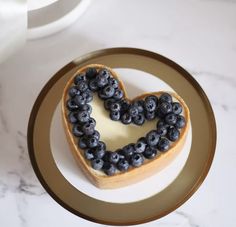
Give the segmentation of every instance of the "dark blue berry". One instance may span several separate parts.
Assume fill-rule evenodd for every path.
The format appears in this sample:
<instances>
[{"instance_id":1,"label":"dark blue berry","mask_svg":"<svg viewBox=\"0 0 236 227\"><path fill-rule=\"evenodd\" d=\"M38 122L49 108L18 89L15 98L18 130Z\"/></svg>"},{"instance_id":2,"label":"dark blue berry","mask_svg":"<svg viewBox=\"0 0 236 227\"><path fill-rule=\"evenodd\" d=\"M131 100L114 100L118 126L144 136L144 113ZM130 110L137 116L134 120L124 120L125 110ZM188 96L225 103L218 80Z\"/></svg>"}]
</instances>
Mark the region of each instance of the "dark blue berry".
<instances>
[{"instance_id":1,"label":"dark blue berry","mask_svg":"<svg viewBox=\"0 0 236 227\"><path fill-rule=\"evenodd\" d=\"M144 152L145 149L147 145L144 141L141 140L137 142L134 146L134 152L136 153L140 153Z\"/></svg>"},{"instance_id":2,"label":"dark blue berry","mask_svg":"<svg viewBox=\"0 0 236 227\"><path fill-rule=\"evenodd\" d=\"M172 113L170 113L165 116L165 121L167 124L172 126L173 124L174 126L177 120L177 118L176 114Z\"/></svg>"},{"instance_id":3,"label":"dark blue berry","mask_svg":"<svg viewBox=\"0 0 236 227\"><path fill-rule=\"evenodd\" d=\"M156 104L157 106L158 102L158 97L154 95L151 95L147 96L145 100L148 100L152 99Z\"/></svg>"},{"instance_id":4,"label":"dark blue berry","mask_svg":"<svg viewBox=\"0 0 236 227\"><path fill-rule=\"evenodd\" d=\"M77 123L78 119L77 118L77 112L70 112L68 115L68 119L70 123L75 124L73 123Z\"/></svg>"},{"instance_id":5,"label":"dark blue berry","mask_svg":"<svg viewBox=\"0 0 236 227\"><path fill-rule=\"evenodd\" d=\"M70 97L74 97L75 95L79 95L80 93L80 92L77 88L76 86L72 86L69 90L68 93Z\"/></svg>"},{"instance_id":6,"label":"dark blue berry","mask_svg":"<svg viewBox=\"0 0 236 227\"><path fill-rule=\"evenodd\" d=\"M138 115L133 118L133 123L137 125L143 125L145 121L145 118L143 114L141 113L138 114Z\"/></svg>"},{"instance_id":7,"label":"dark blue berry","mask_svg":"<svg viewBox=\"0 0 236 227\"><path fill-rule=\"evenodd\" d=\"M68 101L67 99L67 109L71 111L75 111L78 110L79 106L77 105L73 99L69 99Z\"/></svg>"},{"instance_id":8,"label":"dark blue berry","mask_svg":"<svg viewBox=\"0 0 236 227\"><path fill-rule=\"evenodd\" d=\"M155 119L156 116L155 111L149 112L145 111L144 113L145 117L147 120L151 120Z\"/></svg>"},{"instance_id":9,"label":"dark blue berry","mask_svg":"<svg viewBox=\"0 0 236 227\"><path fill-rule=\"evenodd\" d=\"M83 149L87 148L87 140L85 136L83 136L79 138L79 140L78 144L81 149Z\"/></svg>"},{"instance_id":10,"label":"dark blue berry","mask_svg":"<svg viewBox=\"0 0 236 227\"><path fill-rule=\"evenodd\" d=\"M172 102L172 112L176 114L177 115L179 115L182 111L182 107L178 102L174 102L173 104Z\"/></svg>"},{"instance_id":11,"label":"dark blue berry","mask_svg":"<svg viewBox=\"0 0 236 227\"><path fill-rule=\"evenodd\" d=\"M113 103L110 105L110 110L113 112L120 111L121 107L121 105L117 102Z\"/></svg>"},{"instance_id":12,"label":"dark blue berry","mask_svg":"<svg viewBox=\"0 0 236 227\"><path fill-rule=\"evenodd\" d=\"M106 144L104 142L100 141L99 140L98 145L97 147L101 147L99 148L106 150Z\"/></svg>"},{"instance_id":13,"label":"dark blue berry","mask_svg":"<svg viewBox=\"0 0 236 227\"><path fill-rule=\"evenodd\" d=\"M159 120L157 123L156 127L159 128L157 127L161 127L164 126L167 130L169 127L168 123L167 125L166 122L164 120Z\"/></svg>"},{"instance_id":14,"label":"dark blue berry","mask_svg":"<svg viewBox=\"0 0 236 227\"><path fill-rule=\"evenodd\" d=\"M144 161L144 159L142 155L137 153L136 153L132 155L130 161L131 165L135 167L138 167L142 165Z\"/></svg>"},{"instance_id":15,"label":"dark blue berry","mask_svg":"<svg viewBox=\"0 0 236 227\"><path fill-rule=\"evenodd\" d=\"M144 111L144 106L143 108L144 104L144 101L142 100L137 100L135 101L134 101L133 105L137 106L138 110L139 113L143 113Z\"/></svg>"},{"instance_id":16,"label":"dark blue berry","mask_svg":"<svg viewBox=\"0 0 236 227\"><path fill-rule=\"evenodd\" d=\"M99 76L106 78L108 80L110 77L111 79L111 74L108 69L101 69L98 74L99 74Z\"/></svg>"},{"instance_id":17,"label":"dark blue berry","mask_svg":"<svg viewBox=\"0 0 236 227\"><path fill-rule=\"evenodd\" d=\"M104 173L108 175L109 176L111 176L115 174L116 172L116 168L114 164L108 162L104 162L103 167Z\"/></svg>"},{"instance_id":18,"label":"dark blue berry","mask_svg":"<svg viewBox=\"0 0 236 227\"><path fill-rule=\"evenodd\" d=\"M124 113L121 117L121 122L124 124L130 124L132 122L132 118L128 113Z\"/></svg>"},{"instance_id":19,"label":"dark blue berry","mask_svg":"<svg viewBox=\"0 0 236 227\"><path fill-rule=\"evenodd\" d=\"M104 106L106 110L110 110L110 107L112 103L116 102L116 100L112 98L108 99L107 98L104 102Z\"/></svg>"},{"instance_id":20,"label":"dark blue berry","mask_svg":"<svg viewBox=\"0 0 236 227\"><path fill-rule=\"evenodd\" d=\"M93 148L97 146L98 144L98 139L93 136L88 136L86 140L87 140L86 143L87 141L87 145L89 148Z\"/></svg>"},{"instance_id":21,"label":"dark blue berry","mask_svg":"<svg viewBox=\"0 0 236 227\"><path fill-rule=\"evenodd\" d=\"M98 91L99 89L99 87L98 87L96 79L93 79L89 81L89 89L92 91Z\"/></svg>"},{"instance_id":22,"label":"dark blue berry","mask_svg":"<svg viewBox=\"0 0 236 227\"><path fill-rule=\"evenodd\" d=\"M117 166L118 170L123 171L127 171L129 168L129 162L127 160L123 159L119 160L119 162L117 164Z\"/></svg>"},{"instance_id":23,"label":"dark blue berry","mask_svg":"<svg viewBox=\"0 0 236 227\"><path fill-rule=\"evenodd\" d=\"M98 75L96 77L97 86L101 88L107 85L108 83L108 78L106 73L103 73L106 71L100 71Z\"/></svg>"},{"instance_id":24,"label":"dark blue berry","mask_svg":"<svg viewBox=\"0 0 236 227\"><path fill-rule=\"evenodd\" d=\"M120 118L120 112L116 111L112 112L110 112L110 116L111 120L118 121Z\"/></svg>"},{"instance_id":25,"label":"dark blue berry","mask_svg":"<svg viewBox=\"0 0 236 227\"><path fill-rule=\"evenodd\" d=\"M77 85L78 90L81 92L83 92L87 90L88 89L88 85L86 81L80 81Z\"/></svg>"},{"instance_id":26,"label":"dark blue berry","mask_svg":"<svg viewBox=\"0 0 236 227\"><path fill-rule=\"evenodd\" d=\"M100 134L97 130L93 130L95 131L90 135L96 138L98 141L100 138Z\"/></svg>"},{"instance_id":27,"label":"dark blue berry","mask_svg":"<svg viewBox=\"0 0 236 227\"><path fill-rule=\"evenodd\" d=\"M81 95L76 95L74 98L74 102L79 106L85 105L87 101L86 98Z\"/></svg>"},{"instance_id":28,"label":"dark blue berry","mask_svg":"<svg viewBox=\"0 0 236 227\"><path fill-rule=\"evenodd\" d=\"M89 113L90 115L92 113L92 109L91 105L87 104L86 104L82 106L81 105L79 109L81 110L79 111L85 111Z\"/></svg>"},{"instance_id":29,"label":"dark blue berry","mask_svg":"<svg viewBox=\"0 0 236 227\"><path fill-rule=\"evenodd\" d=\"M93 134L95 129L94 130L95 126L94 125L89 123L90 122L86 122L82 127L82 129L85 135L92 135Z\"/></svg>"},{"instance_id":30,"label":"dark blue berry","mask_svg":"<svg viewBox=\"0 0 236 227\"><path fill-rule=\"evenodd\" d=\"M181 128L185 127L186 123L185 118L183 116L179 115L178 117L177 115L177 120L175 124L175 126L177 129L181 129Z\"/></svg>"},{"instance_id":31,"label":"dark blue berry","mask_svg":"<svg viewBox=\"0 0 236 227\"><path fill-rule=\"evenodd\" d=\"M86 73L84 72L82 73L81 73L75 76L74 80L74 84L76 85L82 81L86 81Z\"/></svg>"},{"instance_id":32,"label":"dark blue berry","mask_svg":"<svg viewBox=\"0 0 236 227\"><path fill-rule=\"evenodd\" d=\"M104 148L98 145L95 149L94 152L94 156L95 158L99 158L100 159L104 157L105 153L105 152Z\"/></svg>"},{"instance_id":33,"label":"dark blue berry","mask_svg":"<svg viewBox=\"0 0 236 227\"><path fill-rule=\"evenodd\" d=\"M84 151L84 155L87 160L90 160L94 158L94 154L92 149L87 149Z\"/></svg>"},{"instance_id":34,"label":"dark blue berry","mask_svg":"<svg viewBox=\"0 0 236 227\"><path fill-rule=\"evenodd\" d=\"M146 136L146 140L148 145L153 147L156 146L159 140L160 135L156 132L158 131L153 130L149 132Z\"/></svg>"},{"instance_id":35,"label":"dark blue berry","mask_svg":"<svg viewBox=\"0 0 236 227\"><path fill-rule=\"evenodd\" d=\"M99 90L98 93L98 97L103 100L106 100L107 98L107 97L103 92L103 90Z\"/></svg>"},{"instance_id":36,"label":"dark blue berry","mask_svg":"<svg viewBox=\"0 0 236 227\"><path fill-rule=\"evenodd\" d=\"M80 137L84 135L84 134L83 130L82 130L80 125L77 124L73 126L72 131L73 135L77 137Z\"/></svg>"},{"instance_id":37,"label":"dark blue berry","mask_svg":"<svg viewBox=\"0 0 236 227\"><path fill-rule=\"evenodd\" d=\"M122 151L122 155L124 155L126 159L129 159L133 154L135 152L134 143L130 143L132 144L129 144L124 147L123 147Z\"/></svg>"},{"instance_id":38,"label":"dark blue berry","mask_svg":"<svg viewBox=\"0 0 236 227\"><path fill-rule=\"evenodd\" d=\"M102 159L95 159L91 161L91 165L93 169L97 170L101 170L103 166L104 162Z\"/></svg>"},{"instance_id":39,"label":"dark blue berry","mask_svg":"<svg viewBox=\"0 0 236 227\"><path fill-rule=\"evenodd\" d=\"M119 161L119 157L120 158L118 153L114 152L111 152L109 157L109 161L114 164L115 164Z\"/></svg>"},{"instance_id":40,"label":"dark blue berry","mask_svg":"<svg viewBox=\"0 0 236 227\"><path fill-rule=\"evenodd\" d=\"M171 103L167 102L163 101L165 102L160 103L159 108L158 108L161 114L165 115L171 112L172 112L172 107Z\"/></svg>"},{"instance_id":41,"label":"dark blue berry","mask_svg":"<svg viewBox=\"0 0 236 227\"><path fill-rule=\"evenodd\" d=\"M116 89L114 93L113 97L115 100L119 100L123 98L124 94L124 92L120 89Z\"/></svg>"},{"instance_id":42,"label":"dark blue berry","mask_svg":"<svg viewBox=\"0 0 236 227\"><path fill-rule=\"evenodd\" d=\"M123 154L123 150L121 149L117 149L116 152L117 153L119 154L119 159L125 159L125 156Z\"/></svg>"},{"instance_id":43,"label":"dark blue berry","mask_svg":"<svg viewBox=\"0 0 236 227\"><path fill-rule=\"evenodd\" d=\"M143 155L146 159L153 159L157 154L157 150L153 148L148 146L148 148L147 146L144 152Z\"/></svg>"},{"instance_id":44,"label":"dark blue berry","mask_svg":"<svg viewBox=\"0 0 236 227\"><path fill-rule=\"evenodd\" d=\"M89 121L90 117L90 116L89 112L85 111L79 111L77 116L78 120L82 123L84 123L88 121Z\"/></svg>"},{"instance_id":45,"label":"dark blue berry","mask_svg":"<svg viewBox=\"0 0 236 227\"><path fill-rule=\"evenodd\" d=\"M128 110L129 115L132 117L136 117L139 113L137 106L133 105L130 105L129 109Z\"/></svg>"},{"instance_id":46,"label":"dark blue berry","mask_svg":"<svg viewBox=\"0 0 236 227\"><path fill-rule=\"evenodd\" d=\"M167 126L166 128L163 124L163 126L158 126L156 130L159 135L161 136L165 136L167 133Z\"/></svg>"},{"instance_id":47,"label":"dark blue berry","mask_svg":"<svg viewBox=\"0 0 236 227\"><path fill-rule=\"evenodd\" d=\"M112 86L108 85L104 88L103 88L102 92L105 96L107 98L111 98L114 94L115 90Z\"/></svg>"},{"instance_id":48,"label":"dark blue berry","mask_svg":"<svg viewBox=\"0 0 236 227\"><path fill-rule=\"evenodd\" d=\"M157 145L157 149L162 152L167 151L169 149L170 145L170 143L168 139L164 138L160 138L160 139Z\"/></svg>"},{"instance_id":49,"label":"dark blue berry","mask_svg":"<svg viewBox=\"0 0 236 227\"><path fill-rule=\"evenodd\" d=\"M121 103L121 110L122 114L126 113L128 110L130 105L128 101L124 99L125 100L121 100L120 105Z\"/></svg>"},{"instance_id":50,"label":"dark blue berry","mask_svg":"<svg viewBox=\"0 0 236 227\"><path fill-rule=\"evenodd\" d=\"M163 102L167 102L171 104L172 102L172 96L171 95L167 93L163 93L159 98L159 102L162 103Z\"/></svg>"},{"instance_id":51,"label":"dark blue berry","mask_svg":"<svg viewBox=\"0 0 236 227\"><path fill-rule=\"evenodd\" d=\"M87 103L91 102L93 99L93 95L91 91L89 90L84 91L82 94L81 92L81 96L83 96L85 98L86 102Z\"/></svg>"},{"instance_id":52,"label":"dark blue berry","mask_svg":"<svg viewBox=\"0 0 236 227\"><path fill-rule=\"evenodd\" d=\"M90 118L88 121L88 123L94 126L95 127L96 126L96 122L94 118Z\"/></svg>"},{"instance_id":53,"label":"dark blue berry","mask_svg":"<svg viewBox=\"0 0 236 227\"><path fill-rule=\"evenodd\" d=\"M117 80L113 78L109 78L108 80L108 84L112 86L114 88L118 88L119 84Z\"/></svg>"},{"instance_id":54,"label":"dark blue berry","mask_svg":"<svg viewBox=\"0 0 236 227\"><path fill-rule=\"evenodd\" d=\"M174 127L172 128L170 128L167 133L167 137L170 141L174 142L174 141L178 140L179 136L180 136L180 132Z\"/></svg>"},{"instance_id":55,"label":"dark blue berry","mask_svg":"<svg viewBox=\"0 0 236 227\"><path fill-rule=\"evenodd\" d=\"M87 67L86 73L86 77L89 79L95 78L96 74L97 76L97 72L96 68L90 67L88 69Z\"/></svg>"},{"instance_id":56,"label":"dark blue berry","mask_svg":"<svg viewBox=\"0 0 236 227\"><path fill-rule=\"evenodd\" d=\"M152 112L156 110L157 105L153 98L146 97L144 103L144 107L147 112Z\"/></svg>"}]
</instances>

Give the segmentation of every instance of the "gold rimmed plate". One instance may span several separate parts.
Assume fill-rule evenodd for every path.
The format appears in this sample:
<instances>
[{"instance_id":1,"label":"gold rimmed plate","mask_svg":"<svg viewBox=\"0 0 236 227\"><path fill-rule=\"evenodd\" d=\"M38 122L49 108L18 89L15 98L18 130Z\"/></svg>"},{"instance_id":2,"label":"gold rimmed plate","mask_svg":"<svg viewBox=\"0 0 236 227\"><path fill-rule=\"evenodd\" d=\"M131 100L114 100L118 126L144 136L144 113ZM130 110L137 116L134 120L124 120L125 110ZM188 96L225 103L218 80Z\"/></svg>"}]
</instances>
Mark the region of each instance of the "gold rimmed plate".
<instances>
[{"instance_id":1,"label":"gold rimmed plate","mask_svg":"<svg viewBox=\"0 0 236 227\"><path fill-rule=\"evenodd\" d=\"M33 107L28 126L28 146L30 158L35 172L41 183L50 195L60 204L66 209L79 216L95 222L113 225L125 225L138 224L157 219L173 211L186 201L198 188L205 178L211 165L215 151L216 139L216 129L214 115L210 104L206 95L199 85L190 74L181 67L172 61L158 54L140 49L128 48L113 48L96 51L81 57L75 60L64 67L49 80L39 95ZM73 186L63 175L59 170L53 156L50 138L50 129L53 116L62 96L63 89L66 83L76 70L80 67L91 63L95 63L107 65L113 68L135 69L152 75L163 81L170 86L184 99L190 110L191 115L192 135L192 145L186 163L176 178L162 190L149 197L137 201L122 203L105 201L90 196Z\"/></svg>"}]
</instances>

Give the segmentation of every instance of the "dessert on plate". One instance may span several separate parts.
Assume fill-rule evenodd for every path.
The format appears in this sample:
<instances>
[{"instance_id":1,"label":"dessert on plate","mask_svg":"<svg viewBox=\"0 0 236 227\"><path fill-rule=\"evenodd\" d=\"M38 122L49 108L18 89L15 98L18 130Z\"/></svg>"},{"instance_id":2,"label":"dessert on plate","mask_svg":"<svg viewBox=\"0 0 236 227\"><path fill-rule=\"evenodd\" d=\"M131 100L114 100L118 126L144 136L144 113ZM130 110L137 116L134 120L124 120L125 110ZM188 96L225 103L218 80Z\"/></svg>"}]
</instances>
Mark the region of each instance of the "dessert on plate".
<instances>
[{"instance_id":1,"label":"dessert on plate","mask_svg":"<svg viewBox=\"0 0 236 227\"><path fill-rule=\"evenodd\" d=\"M177 94L173 92L160 91L142 94L132 100L128 98L124 85L115 71L106 66L98 64L92 64L80 68L71 78L67 83L63 92L62 103L62 109L63 123L66 136L72 152L80 167L89 180L96 186L100 188L119 188L139 181L160 171L172 162L182 150L190 124L190 115L189 110L183 99ZM132 127L132 136L129 132L128 127ZM130 142L119 147L126 140ZM149 131L145 131L147 128L147 124L149 127ZM100 129L97 129L98 124ZM119 136L116 136L118 131Z\"/></svg>"}]
</instances>

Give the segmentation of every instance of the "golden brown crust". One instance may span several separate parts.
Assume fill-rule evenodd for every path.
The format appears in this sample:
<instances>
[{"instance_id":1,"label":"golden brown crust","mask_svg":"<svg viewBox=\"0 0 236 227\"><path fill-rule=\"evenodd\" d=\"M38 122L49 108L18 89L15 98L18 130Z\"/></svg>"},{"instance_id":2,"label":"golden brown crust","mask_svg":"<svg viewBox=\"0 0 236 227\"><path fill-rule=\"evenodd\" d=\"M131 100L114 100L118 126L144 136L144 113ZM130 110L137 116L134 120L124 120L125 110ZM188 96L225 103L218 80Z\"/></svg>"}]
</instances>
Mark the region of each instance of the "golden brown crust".
<instances>
[{"instance_id":1,"label":"golden brown crust","mask_svg":"<svg viewBox=\"0 0 236 227\"><path fill-rule=\"evenodd\" d=\"M79 148L74 137L71 132L71 125L67 119L67 114L66 101L68 98L68 90L73 82L74 76L81 72L85 71L89 67L94 67L98 69L106 68L112 73L113 77L117 79L120 83L120 87L123 89L125 98L128 99L126 90L122 81L120 81L118 75L110 68L103 65L96 64L92 64L83 67L78 70L75 74L67 83L65 87L63 92L62 105L62 115L63 123L67 139L71 149L72 153L74 156L83 172L94 185L100 188L106 189L117 188L125 186L139 181L143 179L156 173L164 168L172 162L181 151L186 139L187 134L190 124L190 115L189 110L182 98L175 93L169 92L183 107L183 113L185 117L186 121L186 125L181 131L179 140L173 143L168 151L157 156L155 159L148 161L145 160L144 164L140 167L136 168L131 168L126 172L122 173L118 173L113 176L108 176L91 168L89 161L85 160L83 156L83 152ZM139 96L132 100L142 99L149 95L153 95L160 96L164 91L156 92L146 93Z\"/></svg>"}]
</instances>

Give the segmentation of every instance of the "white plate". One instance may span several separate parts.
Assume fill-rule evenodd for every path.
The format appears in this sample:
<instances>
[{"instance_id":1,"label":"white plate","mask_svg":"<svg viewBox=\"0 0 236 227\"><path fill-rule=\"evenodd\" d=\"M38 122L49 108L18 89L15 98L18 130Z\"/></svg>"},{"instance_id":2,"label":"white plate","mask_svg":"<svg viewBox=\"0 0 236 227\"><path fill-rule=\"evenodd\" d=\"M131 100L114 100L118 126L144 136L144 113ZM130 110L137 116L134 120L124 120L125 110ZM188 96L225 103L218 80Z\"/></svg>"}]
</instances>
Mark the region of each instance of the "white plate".
<instances>
[{"instance_id":1,"label":"white plate","mask_svg":"<svg viewBox=\"0 0 236 227\"><path fill-rule=\"evenodd\" d=\"M116 203L125 203L137 201L150 197L167 187L178 175L182 169L188 157L190 151L192 139L192 133L191 126L183 149L174 161L162 171L138 183L125 187L117 189L100 189L91 184L81 171L73 157L70 151L68 143L67 143L62 123L60 107L61 103L60 102L56 109L52 120L50 134L51 149L55 161L58 168L64 177L75 187L80 191L89 196L104 201ZM173 89L165 83L157 78L149 74L135 70L127 69L114 69L118 72L126 87L129 97L134 97L145 92L162 90L169 91L173 91Z\"/></svg>"}]
</instances>

